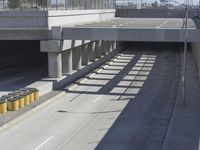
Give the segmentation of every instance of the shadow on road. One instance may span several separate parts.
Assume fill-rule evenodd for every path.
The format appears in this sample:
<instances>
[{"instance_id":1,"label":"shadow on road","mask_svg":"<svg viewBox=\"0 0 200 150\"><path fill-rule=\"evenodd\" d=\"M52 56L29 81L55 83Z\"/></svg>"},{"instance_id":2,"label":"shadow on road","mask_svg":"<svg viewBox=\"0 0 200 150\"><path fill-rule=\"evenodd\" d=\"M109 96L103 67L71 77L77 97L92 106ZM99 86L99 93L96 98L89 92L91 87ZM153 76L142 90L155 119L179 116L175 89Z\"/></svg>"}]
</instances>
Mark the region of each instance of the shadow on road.
<instances>
[{"instance_id":1,"label":"shadow on road","mask_svg":"<svg viewBox=\"0 0 200 150\"><path fill-rule=\"evenodd\" d=\"M156 44L150 47L148 45L136 45L123 53L121 56L111 63L106 66L101 68L102 70L98 72L92 77L87 77L87 81L79 84L77 89L67 90L66 93L72 93L114 96L110 101L128 101L128 103L113 124L101 141L96 141L97 146L97 150L130 150L134 149L139 150L144 150L149 146L149 150L153 150L160 149L164 141L170 118L171 110L176 95L180 69L180 50L181 46L178 44L170 45L160 44Z\"/></svg>"}]
</instances>

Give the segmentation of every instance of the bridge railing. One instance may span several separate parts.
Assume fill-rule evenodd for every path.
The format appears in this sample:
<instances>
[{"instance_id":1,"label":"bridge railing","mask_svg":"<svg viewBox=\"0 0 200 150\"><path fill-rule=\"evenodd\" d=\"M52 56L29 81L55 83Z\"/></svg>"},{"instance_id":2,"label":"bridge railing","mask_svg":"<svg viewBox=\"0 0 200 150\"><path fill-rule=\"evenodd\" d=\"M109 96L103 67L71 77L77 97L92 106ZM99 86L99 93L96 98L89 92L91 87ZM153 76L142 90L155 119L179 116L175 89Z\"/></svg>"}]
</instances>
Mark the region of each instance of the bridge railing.
<instances>
[{"instance_id":1,"label":"bridge railing","mask_svg":"<svg viewBox=\"0 0 200 150\"><path fill-rule=\"evenodd\" d=\"M116 4L116 0L0 0L0 10L41 10L75 10L92 9L111 9L115 8Z\"/></svg>"}]
</instances>

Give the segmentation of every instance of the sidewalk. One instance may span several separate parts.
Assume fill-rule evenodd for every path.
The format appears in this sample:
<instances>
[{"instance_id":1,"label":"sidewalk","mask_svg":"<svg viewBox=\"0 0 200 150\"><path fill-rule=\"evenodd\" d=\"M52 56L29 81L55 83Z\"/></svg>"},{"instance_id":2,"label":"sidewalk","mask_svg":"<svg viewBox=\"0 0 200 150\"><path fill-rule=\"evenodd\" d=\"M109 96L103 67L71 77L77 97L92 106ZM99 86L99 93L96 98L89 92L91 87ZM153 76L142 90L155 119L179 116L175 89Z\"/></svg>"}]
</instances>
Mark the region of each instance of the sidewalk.
<instances>
[{"instance_id":1,"label":"sidewalk","mask_svg":"<svg viewBox=\"0 0 200 150\"><path fill-rule=\"evenodd\" d=\"M60 91L53 91L45 95L40 97L39 100L36 101L22 108L17 111L8 111L8 112L4 114L0 114L0 128L7 128L7 127L13 125L11 124L15 124L12 122L16 122L21 119L19 118L25 114L29 115L27 113L32 111L33 112L43 107L64 94L64 92ZM6 127L3 127L5 126L6 124Z\"/></svg>"},{"instance_id":2,"label":"sidewalk","mask_svg":"<svg viewBox=\"0 0 200 150\"><path fill-rule=\"evenodd\" d=\"M198 72L191 52L188 52L187 71L186 95L186 105L184 106L182 105L181 96L180 98L181 93L180 90L179 90L175 107L171 120L169 128L166 137L163 148L162 150L199 150L200 127L200 88L198 76ZM180 86L179 89L181 88Z\"/></svg>"}]
</instances>

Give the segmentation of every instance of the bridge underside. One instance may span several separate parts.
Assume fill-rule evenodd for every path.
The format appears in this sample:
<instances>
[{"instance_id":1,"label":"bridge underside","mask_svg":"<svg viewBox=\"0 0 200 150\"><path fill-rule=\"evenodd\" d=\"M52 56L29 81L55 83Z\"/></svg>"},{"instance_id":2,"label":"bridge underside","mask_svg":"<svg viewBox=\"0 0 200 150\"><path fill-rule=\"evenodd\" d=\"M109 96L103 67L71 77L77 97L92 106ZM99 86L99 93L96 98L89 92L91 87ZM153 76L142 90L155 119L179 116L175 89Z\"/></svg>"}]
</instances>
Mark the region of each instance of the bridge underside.
<instances>
[{"instance_id":1,"label":"bridge underside","mask_svg":"<svg viewBox=\"0 0 200 150\"><path fill-rule=\"evenodd\" d=\"M185 23L184 19L176 18L113 18L115 19L101 21L99 22L95 22L88 24L76 25L72 27L69 26L63 27L63 39L80 40L97 40L120 41L146 41L169 42L183 42L185 39ZM200 37L200 31L196 22L189 18L188 23L188 42L195 42L199 41Z\"/></svg>"}]
</instances>

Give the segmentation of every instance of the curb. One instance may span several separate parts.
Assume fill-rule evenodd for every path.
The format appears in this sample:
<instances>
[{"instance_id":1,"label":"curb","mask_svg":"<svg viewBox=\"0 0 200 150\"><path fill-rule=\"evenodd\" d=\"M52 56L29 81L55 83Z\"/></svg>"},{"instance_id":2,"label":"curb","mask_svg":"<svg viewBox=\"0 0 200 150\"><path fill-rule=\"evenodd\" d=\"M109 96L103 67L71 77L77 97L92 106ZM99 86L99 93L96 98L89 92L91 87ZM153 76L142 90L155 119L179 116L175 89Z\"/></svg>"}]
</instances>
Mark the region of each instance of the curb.
<instances>
[{"instance_id":1,"label":"curb","mask_svg":"<svg viewBox=\"0 0 200 150\"><path fill-rule=\"evenodd\" d=\"M13 126L19 122L27 118L34 113L46 106L53 102L57 99L63 96L64 94L65 96L65 92L63 92L65 91L61 92L53 97L40 104L34 108L33 108L11 120L7 122L1 126L0 127L0 132L1 132ZM120 54L118 54L112 58L108 61L109 62L103 65L99 67L102 67L95 70L95 71L86 75L85 76L85 77L80 79L73 84L71 84L65 89L71 90L78 86L78 84L80 84L86 81L88 77L89 78L90 78L103 70L105 68L106 68L115 61L122 55Z\"/></svg>"},{"instance_id":2,"label":"curb","mask_svg":"<svg viewBox=\"0 0 200 150\"><path fill-rule=\"evenodd\" d=\"M26 112L21 115L10 121L9 121L0 127L0 132L1 132L11 127L22 120L26 119L27 118L34 113L39 110L53 102L58 98L63 96L65 93L64 91L58 94L46 101L40 104L34 108Z\"/></svg>"}]
</instances>

